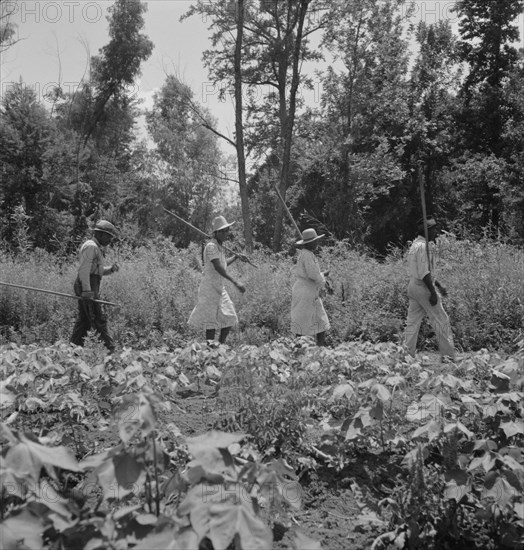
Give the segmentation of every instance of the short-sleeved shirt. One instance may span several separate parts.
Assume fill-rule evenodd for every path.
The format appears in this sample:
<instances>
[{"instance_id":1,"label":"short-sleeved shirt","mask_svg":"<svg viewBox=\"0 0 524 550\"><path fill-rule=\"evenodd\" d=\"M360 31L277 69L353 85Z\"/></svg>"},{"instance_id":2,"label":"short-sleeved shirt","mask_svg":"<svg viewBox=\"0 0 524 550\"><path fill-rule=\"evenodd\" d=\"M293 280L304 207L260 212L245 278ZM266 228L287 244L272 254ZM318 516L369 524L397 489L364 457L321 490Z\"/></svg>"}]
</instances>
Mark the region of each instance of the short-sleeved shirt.
<instances>
[{"instance_id":1,"label":"short-sleeved shirt","mask_svg":"<svg viewBox=\"0 0 524 550\"><path fill-rule=\"evenodd\" d=\"M103 254L98 240L94 238L86 241L82 246L79 253L79 261L78 276L81 282L83 291L91 291L90 275L94 274L102 277L104 273L104 263Z\"/></svg>"}]
</instances>

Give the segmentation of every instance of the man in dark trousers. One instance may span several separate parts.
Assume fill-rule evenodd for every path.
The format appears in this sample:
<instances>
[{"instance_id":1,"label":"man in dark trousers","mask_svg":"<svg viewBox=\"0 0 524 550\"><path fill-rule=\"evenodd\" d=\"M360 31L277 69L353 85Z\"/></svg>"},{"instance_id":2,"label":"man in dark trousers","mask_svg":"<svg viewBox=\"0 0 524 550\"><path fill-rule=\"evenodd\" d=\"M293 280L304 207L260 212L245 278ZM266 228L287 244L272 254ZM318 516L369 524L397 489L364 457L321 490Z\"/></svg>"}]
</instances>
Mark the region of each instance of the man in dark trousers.
<instances>
[{"instance_id":1,"label":"man in dark trousers","mask_svg":"<svg viewBox=\"0 0 524 550\"><path fill-rule=\"evenodd\" d=\"M405 334L405 344L410 354L415 357L417 339L422 320L427 315L437 337L440 355L444 357L455 358L455 352L453 338L449 318L442 305L442 301L436 289L440 291L440 295L447 296L447 291L438 281L433 279L432 273L434 266L428 263L427 243L424 234L424 220L418 220L418 236L413 242L408 253L407 262L410 279L408 287L409 306ZM430 242L435 240L438 234L437 222L431 218L427 220L428 238ZM430 263L434 264L430 247Z\"/></svg>"},{"instance_id":2,"label":"man in dark trousers","mask_svg":"<svg viewBox=\"0 0 524 550\"><path fill-rule=\"evenodd\" d=\"M86 241L81 247L79 254L79 262L78 275L74 284L74 293L84 299L78 301L78 316L73 331L71 342L76 345L82 346L86 335L90 329L94 329L110 352L114 351L114 344L107 328L107 321L100 304L93 301L100 298L100 286L102 277L116 272L120 269L117 262L108 267L103 265L103 253L101 247L106 247L118 234L113 224L105 220L99 220L95 225L93 238Z\"/></svg>"}]
</instances>

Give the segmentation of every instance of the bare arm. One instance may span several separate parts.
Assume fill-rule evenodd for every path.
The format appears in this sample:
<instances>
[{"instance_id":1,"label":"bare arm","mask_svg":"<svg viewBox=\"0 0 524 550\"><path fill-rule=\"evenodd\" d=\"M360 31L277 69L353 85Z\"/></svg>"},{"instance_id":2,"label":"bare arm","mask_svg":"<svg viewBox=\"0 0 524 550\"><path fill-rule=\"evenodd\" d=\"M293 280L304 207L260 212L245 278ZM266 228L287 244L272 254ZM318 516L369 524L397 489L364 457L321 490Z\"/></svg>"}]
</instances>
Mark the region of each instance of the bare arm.
<instances>
[{"instance_id":1,"label":"bare arm","mask_svg":"<svg viewBox=\"0 0 524 550\"><path fill-rule=\"evenodd\" d=\"M242 293L245 292L245 287L240 283L239 283L232 278L226 271L221 264L219 258L214 258L216 259L211 260L212 263L217 272L223 277L233 283Z\"/></svg>"},{"instance_id":2,"label":"bare arm","mask_svg":"<svg viewBox=\"0 0 524 550\"><path fill-rule=\"evenodd\" d=\"M116 272L121 268L119 266L116 262L110 266L104 266L104 270L103 275L106 276L112 274Z\"/></svg>"}]
</instances>

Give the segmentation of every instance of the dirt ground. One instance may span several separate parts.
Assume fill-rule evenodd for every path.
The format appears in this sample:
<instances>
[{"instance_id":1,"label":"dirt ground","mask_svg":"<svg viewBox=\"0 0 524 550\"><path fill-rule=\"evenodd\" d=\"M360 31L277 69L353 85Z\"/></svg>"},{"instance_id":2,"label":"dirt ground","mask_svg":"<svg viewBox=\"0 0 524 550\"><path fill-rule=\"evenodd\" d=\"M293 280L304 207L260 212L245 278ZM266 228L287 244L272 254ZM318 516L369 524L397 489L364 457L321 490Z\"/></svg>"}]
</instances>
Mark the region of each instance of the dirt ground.
<instances>
[{"instance_id":1,"label":"dirt ground","mask_svg":"<svg viewBox=\"0 0 524 550\"><path fill-rule=\"evenodd\" d=\"M320 466L316 471L307 474L301 478L302 496L303 507L292 515L292 523L308 536L319 542L325 550L363 550L369 548L377 537L388 530L386 523L379 518L374 511L362 504L362 500L375 503L387 495L383 492L384 487L391 486L391 482L396 472L391 472L391 465L384 453L376 454L362 450L351 463L338 472L331 468ZM216 413L216 389L212 386L201 386L196 390L182 390L177 397L177 403L183 411L175 421L184 436L198 435L212 429L218 417ZM274 529L274 549L282 550L293 547L289 538L289 526L277 525ZM424 352L421 356L421 363L435 372L439 372L443 368L438 353ZM362 491L366 492L366 498L362 497Z\"/></svg>"},{"instance_id":2,"label":"dirt ground","mask_svg":"<svg viewBox=\"0 0 524 550\"><path fill-rule=\"evenodd\" d=\"M375 539L385 531L385 524L378 523L378 519L370 510L362 509L356 501L353 486L354 482L372 495L375 490L373 486L382 477L386 480L390 475L378 462L379 457L371 454L356 457L353 463L338 473L331 469L321 467L311 474L307 474L301 478L302 496L302 508L292 514L292 523L309 537L321 543L323 550L358 550L369 548ZM182 393L177 403L185 412L180 415L176 422L184 436L198 435L212 429L217 417L214 407L213 389L209 388L198 394ZM274 528L274 550L293 548L290 539L290 526L277 524Z\"/></svg>"}]
</instances>

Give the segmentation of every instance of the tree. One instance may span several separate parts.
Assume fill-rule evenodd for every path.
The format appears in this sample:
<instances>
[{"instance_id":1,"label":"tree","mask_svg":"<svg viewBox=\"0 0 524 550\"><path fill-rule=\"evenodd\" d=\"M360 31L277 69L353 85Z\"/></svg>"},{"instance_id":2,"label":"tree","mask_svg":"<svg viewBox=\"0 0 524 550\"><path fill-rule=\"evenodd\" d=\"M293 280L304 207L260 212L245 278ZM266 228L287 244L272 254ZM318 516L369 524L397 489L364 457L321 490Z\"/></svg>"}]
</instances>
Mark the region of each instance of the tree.
<instances>
[{"instance_id":1,"label":"tree","mask_svg":"<svg viewBox=\"0 0 524 550\"><path fill-rule=\"evenodd\" d=\"M506 121L502 135L504 146L502 154L506 160L508 168L506 177L501 184L501 193L503 212L502 216L506 233L517 242L524 243L524 51L521 51L520 61L515 69L509 74L507 82L504 88L504 101L512 113L511 117Z\"/></svg>"},{"instance_id":2,"label":"tree","mask_svg":"<svg viewBox=\"0 0 524 550\"><path fill-rule=\"evenodd\" d=\"M311 120L301 130L314 136L316 154L297 187L304 186L298 193L297 209L309 210L316 204L317 218L324 222L330 231L339 238L356 236L383 251L390 240L396 240L402 229L398 220L405 216L408 203L407 198L411 184L401 161L409 129L409 87L407 81L409 51L404 35L404 16L400 13L401 2L394 0L378 3L371 0L356 0L352 2L337 0L332 3L327 19L323 45L333 57L332 66L322 75L323 95L318 116L307 115Z\"/></svg>"},{"instance_id":3,"label":"tree","mask_svg":"<svg viewBox=\"0 0 524 550\"><path fill-rule=\"evenodd\" d=\"M12 22L12 17L18 8L16 1L12 1L0 0L0 53L6 50L18 41L15 39L16 33L16 25Z\"/></svg>"},{"instance_id":4,"label":"tree","mask_svg":"<svg viewBox=\"0 0 524 550\"><path fill-rule=\"evenodd\" d=\"M63 171L68 162L67 145L61 142L54 123L44 106L38 102L34 90L19 82L8 90L3 98L0 110L0 171L2 175L2 185L0 189L0 213L4 222L3 237L9 240L13 228L9 221L16 209L22 207L27 217L27 222L32 243L42 248L53 248L57 243L52 242L61 229L65 221L59 213L67 210L67 201L62 201L68 192L62 179L54 177L56 169Z\"/></svg>"},{"instance_id":5,"label":"tree","mask_svg":"<svg viewBox=\"0 0 524 550\"><path fill-rule=\"evenodd\" d=\"M253 248L252 229L252 225L250 212L246 179L246 164L243 121L244 117L243 113L242 62L242 56L245 10L244 0L237 0L235 49L234 58L234 85L235 107L235 131L236 139L235 143L237 156L238 176L242 213L244 225L244 233L246 248L248 252L252 252Z\"/></svg>"},{"instance_id":6,"label":"tree","mask_svg":"<svg viewBox=\"0 0 524 550\"><path fill-rule=\"evenodd\" d=\"M444 214L446 209L446 199L450 197L444 189L441 196L435 196L435 190L442 167L449 164L452 154L454 141L457 137L453 130L453 118L456 111L456 97L459 91L460 71L457 61L456 40L448 21L442 21L429 25L422 21L418 25L415 36L420 49L411 70L410 119L411 138L407 141L405 154L406 165L414 170L417 161L422 162L424 169L425 198L427 211L437 214ZM417 182L414 181L413 193L416 193Z\"/></svg>"},{"instance_id":7,"label":"tree","mask_svg":"<svg viewBox=\"0 0 524 550\"><path fill-rule=\"evenodd\" d=\"M86 130L84 140L85 144L101 120L106 106L111 99L126 101L127 97L126 86L132 85L140 72L140 66L151 54L154 45L145 35L140 32L144 25L143 13L147 10L147 5L139 0L117 0L108 10L111 16L108 16L110 42L100 50L99 55L92 58L92 85L96 91L94 98L93 113Z\"/></svg>"},{"instance_id":8,"label":"tree","mask_svg":"<svg viewBox=\"0 0 524 550\"><path fill-rule=\"evenodd\" d=\"M504 124L504 107L501 91L504 80L515 66L517 59L517 49L511 45L520 38L516 19L521 16L524 8L524 0L459 0L454 8L459 17L459 31L461 38L459 42L459 53L462 60L467 63L469 71L464 81L463 92L464 105L461 121L464 128L464 139L468 149L480 152L499 154L502 146L501 135Z\"/></svg>"},{"instance_id":9,"label":"tree","mask_svg":"<svg viewBox=\"0 0 524 550\"><path fill-rule=\"evenodd\" d=\"M90 58L90 74L78 89L69 94L63 94L60 89L56 89L55 106L57 121L63 133L68 135L76 145L75 174L72 182L76 187L73 200L75 221L70 239L72 248L83 237L89 218L97 218L102 212L110 210L119 202L119 189L131 167L132 145L135 139L133 129L138 113L138 100L131 95L130 87L140 72L140 64L150 56L153 46L152 42L140 32L144 25L143 15L148 7L138 0L117 0L108 9L109 32L110 42L99 50L99 54Z\"/></svg>"},{"instance_id":10,"label":"tree","mask_svg":"<svg viewBox=\"0 0 524 550\"><path fill-rule=\"evenodd\" d=\"M301 63L318 58L318 52L308 49L308 36L323 25L321 21L305 17L314 9L320 9L324 2L317 0L288 0L280 2L273 0L243 2L242 63L234 66L235 51L238 59L238 21L242 16L234 1L221 0L211 3L199 1L187 14L202 13L212 18L212 48L204 53L204 62L208 66L211 79L225 94L236 86L236 97L239 98L239 84L241 80L246 106L246 146L248 153L255 152L262 158L274 151L279 159L278 182L283 197L290 183L290 171L293 133L299 86L301 82ZM272 246L276 249L280 247L284 212L281 204L277 202ZM264 87L275 91L259 100L264 94ZM258 131L264 126L265 132ZM238 79L239 69L242 75Z\"/></svg>"},{"instance_id":11,"label":"tree","mask_svg":"<svg viewBox=\"0 0 524 550\"><path fill-rule=\"evenodd\" d=\"M516 20L522 13L524 6L523 0L507 0L503 2L495 0L461 0L454 6L459 18L459 30L461 37L459 48L461 59L467 63L469 71L465 79L461 94L462 105L457 119L462 135L461 148L464 152L465 158L479 154L489 157L494 156L498 158L502 156L505 149L504 130L513 116L513 110L504 93L504 87L517 62L517 51L512 44L520 38ZM500 187L493 185L482 178L474 195L482 199L483 204L479 206L482 215L478 220L478 225L482 227L491 224L494 229L498 229L501 217Z\"/></svg>"},{"instance_id":12,"label":"tree","mask_svg":"<svg viewBox=\"0 0 524 550\"><path fill-rule=\"evenodd\" d=\"M262 2L258 19L253 16L253 28L251 40L247 42L249 49L251 66L246 71L246 79L249 86L269 86L275 89L277 97L278 131L271 141L264 143L268 150L273 149L279 162L279 172L278 185L280 194L285 200L288 187L291 183L291 171L292 147L299 86L301 82L301 67L304 62L319 59L318 54L308 48L308 36L322 26L323 22L307 21L306 17L314 3L310 0L301 0L294 2ZM265 104L258 106L252 100L249 111L252 117L258 117L258 128L263 117L267 126L272 120L272 95L268 94ZM281 248L284 208L281 202L277 201L272 247L276 251Z\"/></svg>"},{"instance_id":13,"label":"tree","mask_svg":"<svg viewBox=\"0 0 524 550\"><path fill-rule=\"evenodd\" d=\"M164 204L185 219L204 230L208 227L214 212L214 202L218 195L219 189L218 171L221 158L216 136L202 125L200 118L195 112L192 90L173 75L168 75L160 92L154 96L154 108L146 114L146 118L148 129L157 147L158 169L163 188L160 192ZM195 235L185 226L176 221L170 220L167 226L167 232L177 236L178 244L186 246ZM209 114L204 111L201 106L196 106L197 111L209 119Z\"/></svg>"}]
</instances>

